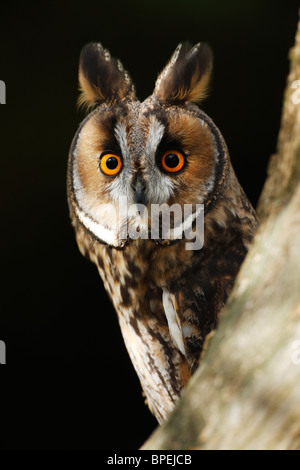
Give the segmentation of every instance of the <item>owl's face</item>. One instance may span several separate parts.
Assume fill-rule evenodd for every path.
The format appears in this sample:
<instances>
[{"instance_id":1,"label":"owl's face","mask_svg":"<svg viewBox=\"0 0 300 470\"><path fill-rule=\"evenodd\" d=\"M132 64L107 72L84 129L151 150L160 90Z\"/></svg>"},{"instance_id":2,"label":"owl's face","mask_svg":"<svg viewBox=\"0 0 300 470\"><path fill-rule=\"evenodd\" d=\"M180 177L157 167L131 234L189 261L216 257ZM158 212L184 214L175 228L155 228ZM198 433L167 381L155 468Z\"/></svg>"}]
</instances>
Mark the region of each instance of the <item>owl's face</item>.
<instances>
[{"instance_id":1,"label":"owl's face","mask_svg":"<svg viewBox=\"0 0 300 470\"><path fill-rule=\"evenodd\" d=\"M216 126L193 102L203 98L211 69L211 57L208 47L198 45L190 50L179 46L169 63L157 80L154 93L142 103L137 100L131 80L119 62L112 59L99 45L90 44L82 52L79 75L82 91L82 102L97 106L82 123L73 141L70 158L69 183L72 189L73 207L81 224L101 241L113 246L123 246L122 227L128 224L140 230L151 225L151 215L153 206L166 204L170 207L178 203L184 213L184 204L191 204L194 217L189 221L192 226L197 212L197 205L203 204L209 207L218 191L221 175L226 173L228 165L226 146Z\"/></svg>"}]
</instances>

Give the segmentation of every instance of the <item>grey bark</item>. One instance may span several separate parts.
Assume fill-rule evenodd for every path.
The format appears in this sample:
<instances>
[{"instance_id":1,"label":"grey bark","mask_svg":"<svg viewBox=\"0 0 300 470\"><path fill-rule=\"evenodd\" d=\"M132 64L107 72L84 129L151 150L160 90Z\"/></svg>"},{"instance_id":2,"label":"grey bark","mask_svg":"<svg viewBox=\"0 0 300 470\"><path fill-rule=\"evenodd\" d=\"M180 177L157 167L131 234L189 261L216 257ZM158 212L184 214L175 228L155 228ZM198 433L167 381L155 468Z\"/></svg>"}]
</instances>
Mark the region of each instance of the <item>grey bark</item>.
<instances>
[{"instance_id":1,"label":"grey bark","mask_svg":"<svg viewBox=\"0 0 300 470\"><path fill-rule=\"evenodd\" d=\"M191 380L180 401L168 420L154 432L141 449L300 449L300 92L295 81L300 79L300 26L299 22L295 45L290 52L290 71L285 92L281 123L276 154L271 157L268 169L268 177L258 204L259 227L253 243L239 274L232 293L223 312L217 329L207 342L199 368Z\"/></svg>"}]
</instances>

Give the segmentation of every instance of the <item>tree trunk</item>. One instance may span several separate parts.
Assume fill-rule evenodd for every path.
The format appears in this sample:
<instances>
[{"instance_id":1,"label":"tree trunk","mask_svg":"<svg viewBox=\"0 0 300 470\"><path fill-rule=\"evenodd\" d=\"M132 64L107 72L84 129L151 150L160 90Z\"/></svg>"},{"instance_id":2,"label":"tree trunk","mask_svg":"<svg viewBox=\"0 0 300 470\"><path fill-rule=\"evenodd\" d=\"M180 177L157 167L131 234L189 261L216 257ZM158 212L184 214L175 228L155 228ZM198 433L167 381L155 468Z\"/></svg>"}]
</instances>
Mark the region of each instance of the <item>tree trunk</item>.
<instances>
[{"instance_id":1,"label":"tree trunk","mask_svg":"<svg viewBox=\"0 0 300 470\"><path fill-rule=\"evenodd\" d=\"M281 125L276 154L271 157L268 170L268 176L258 205L259 229L237 279L234 289L223 312L217 329L209 339L201 365L191 380L180 401L168 421L158 428L142 448L149 449L300 449L300 95L298 86L300 77L300 21L295 45L290 52L291 68L285 93Z\"/></svg>"}]
</instances>

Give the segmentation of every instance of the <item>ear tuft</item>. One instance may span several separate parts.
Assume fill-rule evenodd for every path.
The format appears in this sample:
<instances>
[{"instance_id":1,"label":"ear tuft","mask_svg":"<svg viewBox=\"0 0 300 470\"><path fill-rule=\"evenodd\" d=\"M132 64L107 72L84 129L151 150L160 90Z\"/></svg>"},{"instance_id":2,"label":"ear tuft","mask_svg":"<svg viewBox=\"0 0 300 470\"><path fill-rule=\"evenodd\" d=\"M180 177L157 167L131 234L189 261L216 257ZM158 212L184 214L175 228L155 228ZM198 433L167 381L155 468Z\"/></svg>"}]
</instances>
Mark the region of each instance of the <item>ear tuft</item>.
<instances>
[{"instance_id":1,"label":"ear tuft","mask_svg":"<svg viewBox=\"0 0 300 470\"><path fill-rule=\"evenodd\" d=\"M122 66L121 62L111 57L109 51L105 50L100 43L89 43L83 48L80 56L79 73L79 83L81 93L78 100L79 106L84 106L88 109L104 102L117 102L122 100L127 97L135 97L135 92L131 79Z\"/></svg>"},{"instance_id":2,"label":"ear tuft","mask_svg":"<svg viewBox=\"0 0 300 470\"><path fill-rule=\"evenodd\" d=\"M188 101L195 102L199 102L207 96L207 92L212 69L212 53L210 47L204 43L199 43L191 48L187 43L178 45L170 61L157 79L154 92L160 100L168 102L172 104L181 103Z\"/></svg>"}]
</instances>

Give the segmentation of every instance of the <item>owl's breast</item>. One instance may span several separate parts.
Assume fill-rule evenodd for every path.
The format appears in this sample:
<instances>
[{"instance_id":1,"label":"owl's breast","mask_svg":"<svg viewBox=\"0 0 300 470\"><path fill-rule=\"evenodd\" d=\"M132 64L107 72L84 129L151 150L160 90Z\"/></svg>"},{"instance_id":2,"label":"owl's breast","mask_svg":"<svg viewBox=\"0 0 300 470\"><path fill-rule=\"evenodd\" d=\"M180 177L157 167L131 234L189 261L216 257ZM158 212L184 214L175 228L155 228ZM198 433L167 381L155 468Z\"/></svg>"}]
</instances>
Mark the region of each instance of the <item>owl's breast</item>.
<instances>
[{"instance_id":1,"label":"owl's breast","mask_svg":"<svg viewBox=\"0 0 300 470\"><path fill-rule=\"evenodd\" d=\"M163 303L163 289L175 271L176 257L173 253L168 256L158 255L159 248L154 243L137 239L123 250L117 250L104 245L98 245L94 252L93 260L97 265L107 291L115 307L125 344L142 385L150 408L162 422L173 408L189 378L191 374L190 368L186 357L170 333L170 327ZM167 249L162 250L167 254Z\"/></svg>"}]
</instances>

